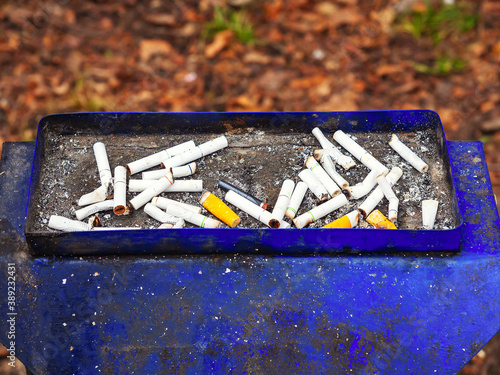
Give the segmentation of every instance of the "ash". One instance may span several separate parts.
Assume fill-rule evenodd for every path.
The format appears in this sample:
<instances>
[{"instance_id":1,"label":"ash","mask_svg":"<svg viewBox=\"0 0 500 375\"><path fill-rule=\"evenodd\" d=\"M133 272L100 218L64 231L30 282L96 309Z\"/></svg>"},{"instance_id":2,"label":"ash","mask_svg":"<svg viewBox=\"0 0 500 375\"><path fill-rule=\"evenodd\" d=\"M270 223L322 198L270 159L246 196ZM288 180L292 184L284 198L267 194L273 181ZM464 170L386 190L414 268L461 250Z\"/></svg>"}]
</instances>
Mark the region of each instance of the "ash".
<instances>
[{"instance_id":1,"label":"ash","mask_svg":"<svg viewBox=\"0 0 500 375\"><path fill-rule=\"evenodd\" d=\"M55 136L47 141L45 154L42 163L39 188L35 195L37 213L33 225L34 231L53 231L47 227L49 217L55 214L75 219L74 211L79 208L76 203L81 196L97 188L100 183L92 145L99 140L106 145L111 171L118 165L123 165L175 145L193 139L198 145L222 134L214 134L165 136L144 136L116 135L109 137L75 136ZM218 181L224 179L260 199L273 205L277 199L283 180L289 178L298 183L298 173L305 168L305 159L321 146L312 134L279 134L248 128L244 133L225 133L230 146L197 161L197 173L183 179L202 179L204 188L223 199L225 194L218 186ZM398 132L398 137L430 166L428 172L420 173L400 157L388 144L392 133L356 133L353 139L390 169L398 165L403 171L403 175L393 189L400 202L399 206L398 227L404 229L418 229L422 228L421 201L425 199L435 199L440 202L434 229L451 229L458 225L452 205L452 187L434 130L429 129L412 133ZM108 211L98 214L103 226L156 228L161 224L151 218L141 209L128 216L117 216ZM366 197L349 201L348 205L309 225L310 229L321 227L358 207ZM370 171L355 159L357 166L346 171L337 164L336 169L352 186L362 181ZM162 196L198 206L201 193L163 193ZM261 223L234 207L229 205L243 219L237 228L268 228ZM302 214L317 205L316 199L309 190L297 214ZM387 216L388 201L384 198L376 208ZM359 228L372 228L367 222L360 218ZM138 173L130 177L139 180L142 174ZM137 193L128 193L126 198L131 199ZM339 146L340 151L346 155L350 154ZM204 209L202 214L213 216ZM329 135L329 140L336 144Z\"/></svg>"}]
</instances>

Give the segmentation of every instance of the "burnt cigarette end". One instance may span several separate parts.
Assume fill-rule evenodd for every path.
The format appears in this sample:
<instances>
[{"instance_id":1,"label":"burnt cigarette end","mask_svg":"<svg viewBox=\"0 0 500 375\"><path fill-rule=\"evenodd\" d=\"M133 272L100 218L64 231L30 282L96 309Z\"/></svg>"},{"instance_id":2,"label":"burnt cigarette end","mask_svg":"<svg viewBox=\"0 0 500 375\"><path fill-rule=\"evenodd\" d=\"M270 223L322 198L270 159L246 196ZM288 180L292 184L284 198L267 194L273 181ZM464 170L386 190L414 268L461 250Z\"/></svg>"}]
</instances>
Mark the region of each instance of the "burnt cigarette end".
<instances>
[{"instance_id":1,"label":"burnt cigarette end","mask_svg":"<svg viewBox=\"0 0 500 375\"><path fill-rule=\"evenodd\" d=\"M124 214L126 209L125 210L125 206L118 206L114 207L114 210L113 210L115 214L119 215L123 215Z\"/></svg>"},{"instance_id":2,"label":"burnt cigarette end","mask_svg":"<svg viewBox=\"0 0 500 375\"><path fill-rule=\"evenodd\" d=\"M126 165L126 169L129 175L133 174L131 172L131 170L129 166L130 165Z\"/></svg>"},{"instance_id":3,"label":"burnt cigarette end","mask_svg":"<svg viewBox=\"0 0 500 375\"><path fill-rule=\"evenodd\" d=\"M280 221L279 221L275 219L271 219L269 222L269 226L272 228L279 228L280 226Z\"/></svg>"},{"instance_id":4,"label":"burnt cigarette end","mask_svg":"<svg viewBox=\"0 0 500 375\"><path fill-rule=\"evenodd\" d=\"M349 199L350 201L351 197L351 192L349 190L345 189L343 189L342 192L345 196L346 194L347 199Z\"/></svg>"}]
</instances>

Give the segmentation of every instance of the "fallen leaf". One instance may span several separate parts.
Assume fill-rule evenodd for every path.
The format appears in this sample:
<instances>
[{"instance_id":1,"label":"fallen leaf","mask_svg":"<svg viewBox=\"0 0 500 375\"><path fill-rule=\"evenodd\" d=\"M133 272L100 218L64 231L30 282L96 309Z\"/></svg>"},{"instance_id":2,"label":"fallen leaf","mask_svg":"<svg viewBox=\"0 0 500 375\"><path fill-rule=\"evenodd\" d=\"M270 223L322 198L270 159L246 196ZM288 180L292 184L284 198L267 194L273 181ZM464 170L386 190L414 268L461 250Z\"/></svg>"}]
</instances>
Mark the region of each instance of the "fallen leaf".
<instances>
[{"instance_id":1,"label":"fallen leaf","mask_svg":"<svg viewBox=\"0 0 500 375\"><path fill-rule=\"evenodd\" d=\"M221 51L226 47L233 36L233 31L229 30L225 30L220 32L215 35L214 40L210 44L206 46L205 51L205 56L208 58L213 58Z\"/></svg>"},{"instance_id":2,"label":"fallen leaf","mask_svg":"<svg viewBox=\"0 0 500 375\"><path fill-rule=\"evenodd\" d=\"M401 64L397 65L384 65L377 67L376 71L376 75L381 76L386 75L390 75L401 72L405 70L405 67Z\"/></svg>"},{"instance_id":3,"label":"fallen leaf","mask_svg":"<svg viewBox=\"0 0 500 375\"><path fill-rule=\"evenodd\" d=\"M290 82L290 87L293 89L301 89L308 88L319 85L325 81L326 77L322 75L317 75L315 76L295 79Z\"/></svg>"},{"instance_id":4,"label":"fallen leaf","mask_svg":"<svg viewBox=\"0 0 500 375\"><path fill-rule=\"evenodd\" d=\"M144 17L145 20L150 23L155 25L170 26L174 25L175 23L175 18L173 15L166 13L160 13L156 14L149 14Z\"/></svg>"},{"instance_id":5,"label":"fallen leaf","mask_svg":"<svg viewBox=\"0 0 500 375\"><path fill-rule=\"evenodd\" d=\"M141 61L147 62L152 56L156 54L167 55L171 54L173 49L171 45L167 42L163 40L155 39L151 39L149 40L141 40L139 48L139 53Z\"/></svg>"}]
</instances>

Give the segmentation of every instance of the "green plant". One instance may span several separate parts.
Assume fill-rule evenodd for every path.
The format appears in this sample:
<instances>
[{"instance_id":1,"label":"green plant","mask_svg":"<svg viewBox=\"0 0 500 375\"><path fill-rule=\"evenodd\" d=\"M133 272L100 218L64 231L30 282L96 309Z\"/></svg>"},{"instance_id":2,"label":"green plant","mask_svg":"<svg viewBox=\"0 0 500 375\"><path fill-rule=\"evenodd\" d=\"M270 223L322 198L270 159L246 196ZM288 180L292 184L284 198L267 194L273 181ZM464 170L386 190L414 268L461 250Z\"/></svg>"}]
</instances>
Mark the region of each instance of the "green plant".
<instances>
[{"instance_id":1,"label":"green plant","mask_svg":"<svg viewBox=\"0 0 500 375\"><path fill-rule=\"evenodd\" d=\"M235 36L241 43L250 44L254 44L254 36L253 27L245 11L237 11L226 8L219 7L215 7L213 20L207 23L204 28L203 37L212 37L220 31L229 30L233 31Z\"/></svg>"},{"instance_id":2,"label":"green plant","mask_svg":"<svg viewBox=\"0 0 500 375\"><path fill-rule=\"evenodd\" d=\"M457 58L453 58L442 56L436 58L433 65L430 66L425 64L414 62L413 65L414 69L421 73L427 74L438 75L445 75L454 72L462 70L466 65L466 61Z\"/></svg>"},{"instance_id":3,"label":"green plant","mask_svg":"<svg viewBox=\"0 0 500 375\"><path fill-rule=\"evenodd\" d=\"M435 45L439 44L442 40L455 33L465 33L473 30L476 25L478 20L478 16L464 4L445 4L439 7L434 7L426 0L426 6L420 10L412 10L405 14L399 23L401 24L403 30L410 33L417 39L424 37L430 37Z\"/></svg>"}]
</instances>

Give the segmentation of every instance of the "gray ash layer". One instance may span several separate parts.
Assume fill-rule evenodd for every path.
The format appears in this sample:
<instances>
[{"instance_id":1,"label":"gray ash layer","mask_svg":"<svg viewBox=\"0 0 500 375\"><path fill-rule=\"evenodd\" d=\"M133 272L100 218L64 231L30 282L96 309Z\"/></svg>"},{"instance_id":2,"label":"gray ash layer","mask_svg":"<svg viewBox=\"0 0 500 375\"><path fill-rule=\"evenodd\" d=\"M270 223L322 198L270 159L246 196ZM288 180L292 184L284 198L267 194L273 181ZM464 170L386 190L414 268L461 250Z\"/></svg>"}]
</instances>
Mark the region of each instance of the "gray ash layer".
<instances>
[{"instance_id":1,"label":"gray ash layer","mask_svg":"<svg viewBox=\"0 0 500 375\"><path fill-rule=\"evenodd\" d=\"M187 135L165 136L119 136L95 137L78 135L53 137L48 141L40 175L40 187L35 197L36 218L32 229L39 231L50 231L47 226L49 217L55 214L75 219L74 211L79 208L76 203L81 196L99 187L99 178L92 145L99 140L106 145L111 168L122 165L191 139L200 144L221 134L204 134L194 136ZM298 173L305 168L305 159L321 146L311 134L275 134L249 128L244 133L228 134L229 147L197 161L197 173L185 179L202 179L204 188L223 198L225 193L216 185L219 180L223 179L271 204L275 203L283 180L288 177L298 183ZM435 229L452 229L458 225L452 206L452 188L447 176L446 167L440 152L436 135L432 129L413 133L398 133L399 139L426 161L429 166L428 173L420 173L403 160L388 144L390 133L356 133L354 139L363 147L389 168L399 166L403 171L403 176L393 189L400 200L398 226L403 229L421 228L421 200L426 199L437 199L439 203ZM127 226L147 228L157 228L160 224L140 210L128 216L117 216L108 211L98 214L104 226ZM356 160L357 166L346 172L337 164L337 171L352 185L361 182L370 171ZM316 229L357 208L366 197L356 200L351 200L349 204L309 226ZM199 206L200 193L162 193L166 197ZM263 224L231 206L242 220L238 228L266 228ZM299 215L318 205L315 198L309 190L299 210ZM388 203L385 197L377 208L387 215ZM364 220L360 220L359 228L371 228ZM135 179L141 179L141 173L129 177ZM137 194L128 192L128 200ZM202 213L211 216L204 208ZM341 148L343 154L349 154Z\"/></svg>"}]
</instances>

